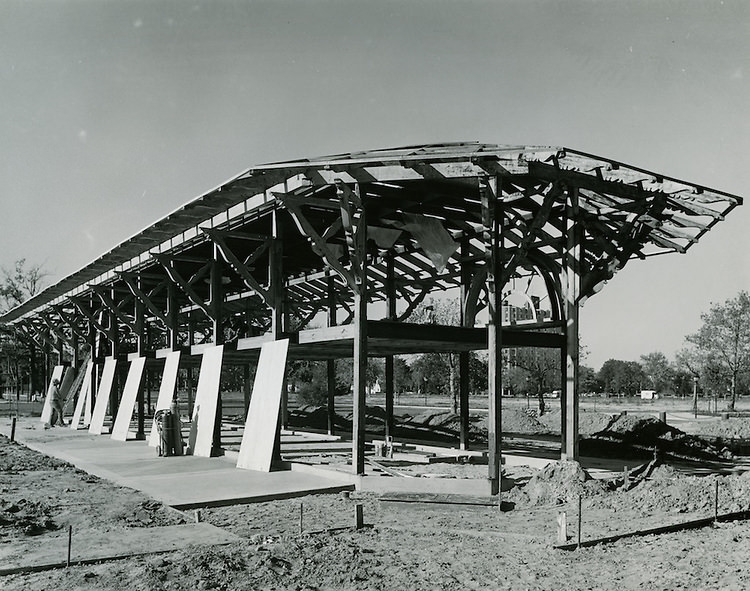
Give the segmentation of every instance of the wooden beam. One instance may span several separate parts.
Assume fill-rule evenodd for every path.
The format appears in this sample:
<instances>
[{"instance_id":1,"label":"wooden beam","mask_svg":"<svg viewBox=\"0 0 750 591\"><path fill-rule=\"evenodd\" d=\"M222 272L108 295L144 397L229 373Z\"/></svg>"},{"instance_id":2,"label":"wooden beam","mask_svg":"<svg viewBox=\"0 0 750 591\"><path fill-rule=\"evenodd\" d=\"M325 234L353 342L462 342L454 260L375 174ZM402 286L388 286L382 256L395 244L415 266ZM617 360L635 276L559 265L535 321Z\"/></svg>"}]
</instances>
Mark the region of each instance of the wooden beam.
<instances>
[{"instance_id":1,"label":"wooden beam","mask_svg":"<svg viewBox=\"0 0 750 591\"><path fill-rule=\"evenodd\" d=\"M489 308L488 333L488 477L491 495L499 494L501 487L501 450L502 422L501 418L502 374L501 352L502 346L502 320L501 299L502 285L498 284L499 277L500 222L503 218L502 211L497 212L498 197L501 193L497 177L479 177L482 206L487 275L486 282Z\"/></svg>"},{"instance_id":2,"label":"wooden beam","mask_svg":"<svg viewBox=\"0 0 750 591\"><path fill-rule=\"evenodd\" d=\"M118 274L131 292L139 301L143 303L150 312L167 326L169 322L168 318L165 312L160 309L153 301L151 296L143 292L137 281L137 275L125 272L120 272ZM166 282L161 283L166 287ZM151 294L152 296L155 290L152 290Z\"/></svg>"},{"instance_id":3,"label":"wooden beam","mask_svg":"<svg viewBox=\"0 0 750 591\"><path fill-rule=\"evenodd\" d=\"M92 327L93 326L101 335L107 336L109 331L108 327L105 327L96 317L92 311L90 311L87 304L79 300L77 296L71 296L69 299L78 310L82 314L86 317Z\"/></svg>"},{"instance_id":4,"label":"wooden beam","mask_svg":"<svg viewBox=\"0 0 750 591\"><path fill-rule=\"evenodd\" d=\"M151 253L152 257L163 266L168 275L174 284L180 287L187 297L199 308L204 312L209 319L214 320L212 307L204 301L195 291L188 280L185 280L175 268L173 258L169 255L158 253ZM198 279L194 274L193 280Z\"/></svg>"},{"instance_id":5,"label":"wooden beam","mask_svg":"<svg viewBox=\"0 0 750 591\"><path fill-rule=\"evenodd\" d=\"M123 323L132 331L136 332L135 320L122 312L122 307L134 299L132 295L118 304L114 300L107 292L110 290L99 285L89 285L90 289L94 292L103 304L105 306Z\"/></svg>"},{"instance_id":6,"label":"wooden beam","mask_svg":"<svg viewBox=\"0 0 750 591\"><path fill-rule=\"evenodd\" d=\"M200 228L215 244L224 259L229 265L240 277L250 289L254 290L266 303L270 305L270 294L253 276L245 263L239 259L227 243L223 232L206 228ZM251 255L251 260L255 260L264 252L268 249L269 240L265 240Z\"/></svg>"}]
</instances>

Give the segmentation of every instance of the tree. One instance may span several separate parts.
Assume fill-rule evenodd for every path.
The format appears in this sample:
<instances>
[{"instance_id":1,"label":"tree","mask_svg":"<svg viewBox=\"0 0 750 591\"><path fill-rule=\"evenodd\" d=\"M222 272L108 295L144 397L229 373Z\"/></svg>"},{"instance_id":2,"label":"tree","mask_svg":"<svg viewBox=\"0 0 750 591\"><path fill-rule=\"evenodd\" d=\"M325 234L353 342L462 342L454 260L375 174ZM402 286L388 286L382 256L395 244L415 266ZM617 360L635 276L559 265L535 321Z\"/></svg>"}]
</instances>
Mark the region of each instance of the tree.
<instances>
[{"instance_id":1,"label":"tree","mask_svg":"<svg viewBox=\"0 0 750 591\"><path fill-rule=\"evenodd\" d=\"M559 350L542 348L517 348L513 350L510 365L524 369L528 374L532 391L536 391L540 415L544 415L545 409L544 392L560 387L561 379L561 356Z\"/></svg>"},{"instance_id":2,"label":"tree","mask_svg":"<svg viewBox=\"0 0 750 591\"><path fill-rule=\"evenodd\" d=\"M674 379L675 371L671 364L664 354L660 352L653 352L641 356L641 366L649 384L652 389L662 392L666 391L670 392L674 392Z\"/></svg>"},{"instance_id":3,"label":"tree","mask_svg":"<svg viewBox=\"0 0 750 591\"><path fill-rule=\"evenodd\" d=\"M26 259L18 259L10 270L5 267L0 268L0 312L5 312L22 303L39 292L48 273L43 270L41 265L31 265L27 267Z\"/></svg>"},{"instance_id":4,"label":"tree","mask_svg":"<svg viewBox=\"0 0 750 591\"><path fill-rule=\"evenodd\" d=\"M635 394L647 380L642 368L638 362L609 359L602 366L597 377L606 391L621 394Z\"/></svg>"},{"instance_id":5,"label":"tree","mask_svg":"<svg viewBox=\"0 0 750 591\"><path fill-rule=\"evenodd\" d=\"M446 353L431 353L423 355L412 365L412 372L420 373L421 379L416 384L418 390L420 385L424 386L429 391L435 391L448 394L452 401L452 409L454 413L458 412L459 389L458 385L460 353L444 352ZM410 321L431 324L455 326L460 325L460 309L458 303L454 300L440 300L433 298L428 298L425 302L416 308L409 318ZM447 392L444 391L447 381Z\"/></svg>"},{"instance_id":6,"label":"tree","mask_svg":"<svg viewBox=\"0 0 750 591\"><path fill-rule=\"evenodd\" d=\"M729 410L734 410L736 404L738 381L740 376L750 371L750 296L747 291L742 291L734 298L726 301L722 304L714 304L707 313L700 314L703 324L697 333L687 336L686 340L696 347L698 356L702 358L704 367L716 366L729 384L730 392Z\"/></svg>"},{"instance_id":7,"label":"tree","mask_svg":"<svg viewBox=\"0 0 750 591\"><path fill-rule=\"evenodd\" d=\"M0 268L0 312L6 312L37 294L42 288L43 280L48 274L43 270L41 265L35 265L27 266L25 259L18 259L12 269ZM32 374L31 369L34 362L31 356L35 355L34 348L21 340L12 328L8 326L0 326L0 358L3 362L0 366L0 377L5 376L4 380L19 394L25 377ZM32 384L31 389L35 390Z\"/></svg>"}]
</instances>

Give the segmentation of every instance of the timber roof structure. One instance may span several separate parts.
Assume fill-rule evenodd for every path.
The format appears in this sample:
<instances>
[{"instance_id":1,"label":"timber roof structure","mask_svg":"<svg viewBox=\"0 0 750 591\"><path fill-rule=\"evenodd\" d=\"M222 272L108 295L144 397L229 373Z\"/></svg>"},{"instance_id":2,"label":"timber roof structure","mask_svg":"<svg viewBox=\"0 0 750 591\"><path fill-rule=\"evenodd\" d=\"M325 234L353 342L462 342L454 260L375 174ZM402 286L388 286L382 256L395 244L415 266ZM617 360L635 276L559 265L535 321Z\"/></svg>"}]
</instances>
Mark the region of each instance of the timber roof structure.
<instances>
[{"instance_id":1,"label":"timber roof structure","mask_svg":"<svg viewBox=\"0 0 750 591\"><path fill-rule=\"evenodd\" d=\"M577 271L580 276L577 304L592 296L630 260L671 252L684 253L743 201L740 197L593 155L562 147L452 143L360 152L255 166L190 202L0 317L0 323L11 324L32 340L45 333L86 335L86 324L105 332L100 311L115 310L124 336L136 332L136 306L144 306L145 322L159 332L169 325L185 327L181 339L187 344L187 332L240 315L257 336L269 331L274 298L283 298L287 319L285 333L299 332L318 314L333 307L341 312L336 324L349 324L359 270L366 268L367 301L400 302L387 314L390 321L404 321L429 293L463 286L470 299L464 326L472 326L478 312L487 305L488 232L498 232L497 280L502 287L514 278L536 274L552 292L558 291L572 244L578 249ZM561 302L551 301L551 323L562 321ZM214 279L210 262L219 260L223 268ZM220 283L221 301L210 293ZM177 308L166 300L176 292ZM359 252L354 242L365 240ZM494 231L488 219L498 220ZM283 296L275 290L281 281Z\"/></svg>"}]
</instances>

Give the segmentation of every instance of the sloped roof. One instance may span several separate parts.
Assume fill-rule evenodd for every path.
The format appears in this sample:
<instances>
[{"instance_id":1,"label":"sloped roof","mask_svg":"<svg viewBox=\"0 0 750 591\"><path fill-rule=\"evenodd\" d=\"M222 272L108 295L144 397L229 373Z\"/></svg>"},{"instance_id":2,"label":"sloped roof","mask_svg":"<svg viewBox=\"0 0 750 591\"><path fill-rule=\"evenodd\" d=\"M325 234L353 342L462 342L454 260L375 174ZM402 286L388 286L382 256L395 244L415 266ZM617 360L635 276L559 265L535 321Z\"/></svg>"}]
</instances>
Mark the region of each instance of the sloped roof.
<instances>
[{"instance_id":1,"label":"sloped roof","mask_svg":"<svg viewBox=\"0 0 750 591\"><path fill-rule=\"evenodd\" d=\"M200 227L262 232L266 222L259 221L276 208L291 210L291 203L307 211L312 225L325 232L332 245L343 240L342 231L331 231L332 219L338 215L335 183L361 184L375 235L379 229L400 231L400 238L390 246L400 253L400 274L413 279L412 288L429 276L444 288L458 284L456 268L436 273L433 261L408 226L408 215L438 220L454 240L468 240L472 257L481 258L481 217L476 179L486 176L499 178L498 205L504 220L504 238L510 248L552 263L559 259L568 216L572 215L581 234L587 282L583 287L584 297L593 293L630 259L669 252L685 252L742 201L741 197L571 149L546 146L511 146L475 143L448 143L359 152L255 166L183 206L0 317L0 322L13 322L67 296L87 291L87 284L113 280L115 271L124 271L152 264L149 253L187 249L204 239ZM289 262L288 277L300 277L297 298L324 297L326 279L307 276L321 266L302 251L302 242ZM563 191L573 186L578 194L578 211L567 211ZM372 278L383 286L383 266L372 265Z\"/></svg>"}]
</instances>

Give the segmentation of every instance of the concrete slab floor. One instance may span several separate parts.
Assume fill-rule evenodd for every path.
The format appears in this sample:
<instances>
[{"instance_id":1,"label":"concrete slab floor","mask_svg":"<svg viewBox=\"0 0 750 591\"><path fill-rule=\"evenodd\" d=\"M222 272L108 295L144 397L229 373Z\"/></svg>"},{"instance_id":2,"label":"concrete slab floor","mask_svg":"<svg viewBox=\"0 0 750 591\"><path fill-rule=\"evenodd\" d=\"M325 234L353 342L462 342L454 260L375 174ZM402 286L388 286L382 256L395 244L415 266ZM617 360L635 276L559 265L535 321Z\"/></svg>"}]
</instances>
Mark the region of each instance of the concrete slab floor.
<instances>
[{"instance_id":1,"label":"concrete slab floor","mask_svg":"<svg viewBox=\"0 0 750 591\"><path fill-rule=\"evenodd\" d=\"M83 430L76 431L66 428L45 429L38 419L21 417L16 424L15 440L46 455L67 461L87 472L125 486L139 490L160 501L179 509L253 502L355 489L353 484L326 477L324 472L318 473L301 472L288 470L268 473L237 469L232 458L206 458L190 456L158 457L155 448L149 447L145 441L115 442L106 435L92 435ZM10 437L11 419L3 418L0 422L0 433Z\"/></svg>"}]
</instances>

